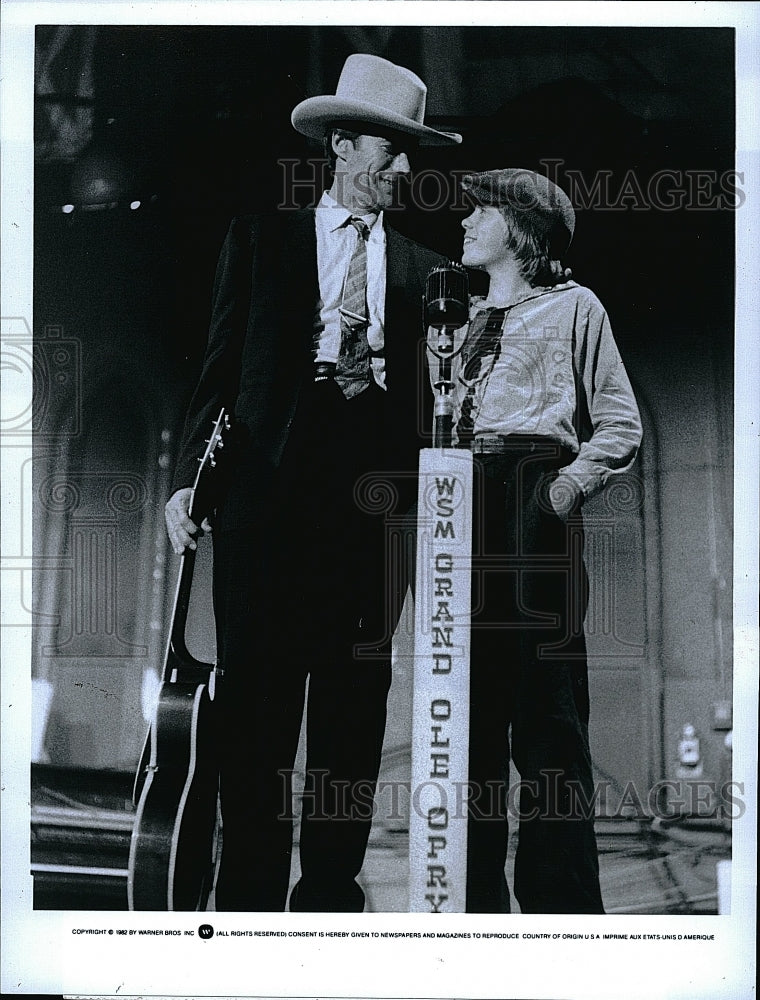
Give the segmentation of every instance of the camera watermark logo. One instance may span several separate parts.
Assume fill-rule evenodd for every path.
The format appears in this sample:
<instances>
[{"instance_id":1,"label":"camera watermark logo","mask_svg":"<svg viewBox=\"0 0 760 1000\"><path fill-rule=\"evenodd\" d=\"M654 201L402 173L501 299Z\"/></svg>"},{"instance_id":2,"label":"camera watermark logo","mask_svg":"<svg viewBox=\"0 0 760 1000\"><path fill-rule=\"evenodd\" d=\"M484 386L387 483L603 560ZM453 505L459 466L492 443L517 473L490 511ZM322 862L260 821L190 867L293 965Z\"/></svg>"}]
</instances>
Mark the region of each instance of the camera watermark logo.
<instances>
[{"instance_id":1,"label":"camera watermark logo","mask_svg":"<svg viewBox=\"0 0 760 1000\"><path fill-rule=\"evenodd\" d=\"M82 349L79 339L64 336L61 326L48 326L41 335L33 337L28 322L22 317L2 318L0 350L3 386L0 416L0 432L3 440L33 434L38 441L75 437L81 432L82 376Z\"/></svg>"}]
</instances>

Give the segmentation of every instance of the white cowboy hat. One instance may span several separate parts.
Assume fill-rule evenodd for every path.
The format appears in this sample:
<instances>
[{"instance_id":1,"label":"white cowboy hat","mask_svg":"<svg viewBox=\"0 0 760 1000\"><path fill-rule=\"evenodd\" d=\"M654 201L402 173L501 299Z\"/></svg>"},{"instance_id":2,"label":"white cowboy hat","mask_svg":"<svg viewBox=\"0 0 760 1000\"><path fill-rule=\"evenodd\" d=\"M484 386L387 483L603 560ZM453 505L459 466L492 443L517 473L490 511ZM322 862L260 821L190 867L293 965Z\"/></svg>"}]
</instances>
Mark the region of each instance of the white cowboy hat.
<instances>
[{"instance_id":1,"label":"white cowboy hat","mask_svg":"<svg viewBox=\"0 0 760 1000\"><path fill-rule=\"evenodd\" d=\"M310 138L322 139L331 125L343 122L354 122L391 129L415 136L423 144L448 144L461 142L461 135L438 131L423 124L425 111L427 88L421 79L411 71L379 57L365 54L353 54L347 58L341 73L335 95L317 96L301 101L292 112L291 119L294 128Z\"/></svg>"}]
</instances>

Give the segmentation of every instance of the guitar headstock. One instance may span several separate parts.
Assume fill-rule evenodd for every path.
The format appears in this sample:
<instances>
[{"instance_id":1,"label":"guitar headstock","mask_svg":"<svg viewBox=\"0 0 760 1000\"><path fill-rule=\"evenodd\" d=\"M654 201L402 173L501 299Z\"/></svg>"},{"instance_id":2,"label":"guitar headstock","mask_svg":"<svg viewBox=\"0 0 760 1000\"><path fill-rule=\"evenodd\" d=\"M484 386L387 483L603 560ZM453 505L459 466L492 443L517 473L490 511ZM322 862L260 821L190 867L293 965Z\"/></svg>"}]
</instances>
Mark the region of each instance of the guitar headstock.
<instances>
[{"instance_id":1,"label":"guitar headstock","mask_svg":"<svg viewBox=\"0 0 760 1000\"><path fill-rule=\"evenodd\" d=\"M214 424L210 438L206 440L207 447L203 456L199 459L200 465L199 472L203 471L207 465L212 469L217 465L216 453L224 447L225 439L225 434L230 430L230 423L229 416L223 407L220 413Z\"/></svg>"},{"instance_id":2,"label":"guitar headstock","mask_svg":"<svg viewBox=\"0 0 760 1000\"><path fill-rule=\"evenodd\" d=\"M203 455L198 460L199 464L193 489L194 493L190 516L205 516L214 505L208 498L207 484L211 473L219 465L220 453L224 449L226 438L230 431L231 425L229 414L226 409L222 408L214 423L210 436L206 441L206 448Z\"/></svg>"}]
</instances>

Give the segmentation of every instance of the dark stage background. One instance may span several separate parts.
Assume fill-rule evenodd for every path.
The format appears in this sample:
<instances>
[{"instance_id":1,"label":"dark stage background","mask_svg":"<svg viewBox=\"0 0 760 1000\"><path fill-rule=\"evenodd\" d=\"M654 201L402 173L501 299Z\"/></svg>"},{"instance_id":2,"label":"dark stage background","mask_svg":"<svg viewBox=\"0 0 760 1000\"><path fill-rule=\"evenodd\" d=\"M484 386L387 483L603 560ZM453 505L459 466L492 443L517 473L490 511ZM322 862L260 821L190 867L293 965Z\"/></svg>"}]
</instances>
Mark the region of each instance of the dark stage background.
<instances>
[{"instance_id":1,"label":"dark stage background","mask_svg":"<svg viewBox=\"0 0 760 1000\"><path fill-rule=\"evenodd\" d=\"M727 780L730 775L732 429L734 255L734 106L733 31L729 29L437 27L46 27L37 31L35 221L36 446L33 502L36 554L49 557L36 575L33 674L37 858L51 859L50 837L69 846L86 826L84 853L103 840L99 809L123 810L112 833L119 851L130 824L124 792L138 757L165 645L168 602L176 566L164 539L162 510L184 409L202 358L215 260L231 216L279 204L286 174L299 179L295 202L314 200L313 168L291 163L322 154L290 127L290 110L304 97L333 91L343 61L353 50L381 54L418 72L429 85L428 120L463 133L462 147L419 151L406 211L393 213L397 228L456 258L461 250L461 208L444 206L456 198L452 171L514 165L547 171L575 194L578 230L567 259L577 281L592 286L607 308L642 410L646 437L634 472L588 507L588 560L594 584L588 627L591 651L592 737L604 819L621 831L638 814L631 787L649 813L647 793L661 779ZM399 637L385 768L396 777L408 772L410 643ZM209 653L208 593L199 594L194 629L198 652ZM694 726L697 760L684 761L683 726ZM711 798L703 812L720 822L720 804Z\"/></svg>"}]
</instances>

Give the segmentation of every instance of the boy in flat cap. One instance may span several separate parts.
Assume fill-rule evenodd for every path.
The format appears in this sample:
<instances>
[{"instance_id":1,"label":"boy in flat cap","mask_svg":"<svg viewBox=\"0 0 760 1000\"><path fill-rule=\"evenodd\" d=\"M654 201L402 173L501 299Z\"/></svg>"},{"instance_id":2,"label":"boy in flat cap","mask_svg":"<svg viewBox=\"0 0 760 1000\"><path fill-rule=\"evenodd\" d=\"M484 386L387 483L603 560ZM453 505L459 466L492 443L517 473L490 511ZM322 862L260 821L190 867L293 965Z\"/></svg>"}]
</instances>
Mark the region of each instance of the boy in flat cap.
<instances>
[{"instance_id":1,"label":"boy in flat cap","mask_svg":"<svg viewBox=\"0 0 760 1000\"><path fill-rule=\"evenodd\" d=\"M420 354L420 304L426 273L442 259L390 229L384 216L418 143L452 144L462 138L424 125L426 86L413 72L375 56L356 54L346 60L335 94L309 98L293 109L292 124L305 135L325 140L335 165L334 180L315 208L234 219L219 259L207 353L190 409L166 519L171 542L178 553L192 544L196 527L188 516L189 486L211 422L223 405L234 414L239 444L231 462L232 480L214 523L214 594L218 655L224 678L218 698L223 848L216 892L217 910L283 910L287 903L293 833L290 786L308 683L306 779L300 833L300 878L288 902L292 911L362 911L365 895L357 882L370 830L391 676L390 643L406 588L405 566L388 563L384 512L361 488L367 478L397 473L413 499L420 440L420 391L430 392Z\"/></svg>"},{"instance_id":2,"label":"boy in flat cap","mask_svg":"<svg viewBox=\"0 0 760 1000\"><path fill-rule=\"evenodd\" d=\"M485 271L491 280L486 298L473 298L463 344L454 361L454 444L473 450L475 466L471 664L467 911L509 912L510 900L505 874L510 756L519 774L519 832L514 891L523 913L603 913L593 821L593 781L588 736L589 701L583 621L588 599L579 510L584 500L633 463L641 438L640 415L603 306L592 292L569 279L559 260L572 239L576 217L567 195L544 176L519 168L468 175L462 183L475 208L464 220L463 265Z\"/></svg>"}]
</instances>

